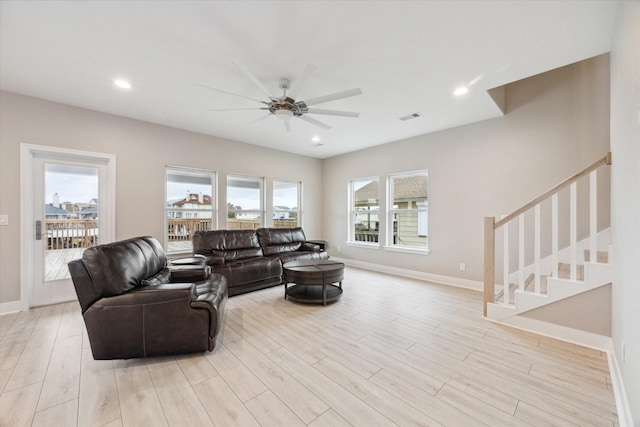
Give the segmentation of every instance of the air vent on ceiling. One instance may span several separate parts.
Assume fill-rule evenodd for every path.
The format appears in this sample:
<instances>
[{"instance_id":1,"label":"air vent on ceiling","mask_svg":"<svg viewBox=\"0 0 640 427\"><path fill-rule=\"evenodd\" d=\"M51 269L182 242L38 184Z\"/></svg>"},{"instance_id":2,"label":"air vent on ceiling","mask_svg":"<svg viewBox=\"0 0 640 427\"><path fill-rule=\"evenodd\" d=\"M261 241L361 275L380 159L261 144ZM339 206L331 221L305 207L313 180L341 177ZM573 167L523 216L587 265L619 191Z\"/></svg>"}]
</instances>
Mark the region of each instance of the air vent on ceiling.
<instances>
[{"instance_id":1,"label":"air vent on ceiling","mask_svg":"<svg viewBox=\"0 0 640 427\"><path fill-rule=\"evenodd\" d=\"M417 112L399 118L399 120L404 121L406 121L418 118L423 116L423 114Z\"/></svg>"}]
</instances>

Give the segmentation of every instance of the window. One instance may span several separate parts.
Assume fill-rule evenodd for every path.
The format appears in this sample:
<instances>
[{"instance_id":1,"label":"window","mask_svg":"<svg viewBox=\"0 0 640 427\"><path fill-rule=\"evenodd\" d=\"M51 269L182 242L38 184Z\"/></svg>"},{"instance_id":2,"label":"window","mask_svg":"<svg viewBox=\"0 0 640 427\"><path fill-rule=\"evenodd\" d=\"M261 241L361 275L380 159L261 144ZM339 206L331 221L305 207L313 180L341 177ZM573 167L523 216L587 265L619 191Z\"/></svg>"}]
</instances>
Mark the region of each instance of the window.
<instances>
[{"instance_id":1,"label":"window","mask_svg":"<svg viewBox=\"0 0 640 427\"><path fill-rule=\"evenodd\" d=\"M238 175L227 175L227 229L256 229L264 225L263 178Z\"/></svg>"},{"instance_id":2,"label":"window","mask_svg":"<svg viewBox=\"0 0 640 427\"><path fill-rule=\"evenodd\" d=\"M166 228L165 245L168 253L185 252L192 252L192 237L195 231L208 230L213 229L217 222L217 216L214 189L215 173L211 171L178 167L166 166L165 201L165 216L167 224Z\"/></svg>"},{"instance_id":3,"label":"window","mask_svg":"<svg viewBox=\"0 0 640 427\"><path fill-rule=\"evenodd\" d=\"M379 179L377 177L373 178L354 179L349 181L350 208L349 237L349 242L362 243L377 243L379 240Z\"/></svg>"},{"instance_id":4,"label":"window","mask_svg":"<svg viewBox=\"0 0 640 427\"><path fill-rule=\"evenodd\" d=\"M301 217L301 182L280 181L274 180L273 183L273 226L277 228L297 227L302 226Z\"/></svg>"},{"instance_id":5,"label":"window","mask_svg":"<svg viewBox=\"0 0 640 427\"><path fill-rule=\"evenodd\" d=\"M427 171L418 171L409 173L397 174L388 176L388 208L387 247L403 248L417 250L428 250L428 200Z\"/></svg>"}]
</instances>

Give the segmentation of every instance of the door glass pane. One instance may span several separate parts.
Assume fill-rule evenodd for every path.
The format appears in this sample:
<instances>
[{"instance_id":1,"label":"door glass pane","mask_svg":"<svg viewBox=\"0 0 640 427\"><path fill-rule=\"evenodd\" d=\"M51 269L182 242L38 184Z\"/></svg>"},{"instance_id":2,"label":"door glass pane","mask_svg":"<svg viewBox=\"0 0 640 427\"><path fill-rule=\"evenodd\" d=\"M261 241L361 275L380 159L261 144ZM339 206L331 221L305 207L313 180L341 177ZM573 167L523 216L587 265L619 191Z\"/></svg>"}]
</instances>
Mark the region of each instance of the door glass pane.
<instances>
[{"instance_id":1,"label":"door glass pane","mask_svg":"<svg viewBox=\"0 0 640 427\"><path fill-rule=\"evenodd\" d=\"M67 263L72 260L80 258L83 250L99 243L98 225L99 201L98 168L55 163L47 163L45 167L45 190L44 221L42 229L42 238L45 242L45 257L44 282L70 278Z\"/></svg>"}]
</instances>

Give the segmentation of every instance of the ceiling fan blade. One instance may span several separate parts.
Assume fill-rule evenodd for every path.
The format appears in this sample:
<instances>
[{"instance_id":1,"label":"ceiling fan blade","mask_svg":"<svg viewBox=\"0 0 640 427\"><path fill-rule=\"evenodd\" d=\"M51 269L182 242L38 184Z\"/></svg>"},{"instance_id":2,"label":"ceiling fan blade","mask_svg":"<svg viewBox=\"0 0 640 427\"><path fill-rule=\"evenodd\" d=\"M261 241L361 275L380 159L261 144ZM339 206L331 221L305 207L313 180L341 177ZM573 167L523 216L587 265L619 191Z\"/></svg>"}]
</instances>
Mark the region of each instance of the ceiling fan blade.
<instances>
[{"instance_id":1,"label":"ceiling fan blade","mask_svg":"<svg viewBox=\"0 0 640 427\"><path fill-rule=\"evenodd\" d=\"M238 61L237 60L233 60L233 61L236 65L245 75L248 78L261 90L264 92L269 99L273 99L272 95L270 93L258 78L245 67Z\"/></svg>"},{"instance_id":2,"label":"ceiling fan blade","mask_svg":"<svg viewBox=\"0 0 640 427\"><path fill-rule=\"evenodd\" d=\"M313 114L327 115L336 116L347 117L358 118L361 113L355 112L341 111L321 109L309 108L306 113Z\"/></svg>"},{"instance_id":3,"label":"ceiling fan blade","mask_svg":"<svg viewBox=\"0 0 640 427\"><path fill-rule=\"evenodd\" d=\"M291 84L291 89L287 95L288 96L293 99L295 99L297 94L300 93L300 88L303 88L305 83L309 77L309 76L313 74L317 68L317 67L310 63L308 63L303 69L299 76Z\"/></svg>"},{"instance_id":4,"label":"ceiling fan blade","mask_svg":"<svg viewBox=\"0 0 640 427\"><path fill-rule=\"evenodd\" d=\"M355 89L348 90L314 98L296 103L300 105L303 104L308 107L309 106L328 102L354 96L361 95L363 91L359 88L353 88Z\"/></svg>"},{"instance_id":5,"label":"ceiling fan blade","mask_svg":"<svg viewBox=\"0 0 640 427\"><path fill-rule=\"evenodd\" d=\"M298 116L299 119L324 129L329 131L332 127L328 125L317 120L306 115L305 115Z\"/></svg>"},{"instance_id":6,"label":"ceiling fan blade","mask_svg":"<svg viewBox=\"0 0 640 427\"><path fill-rule=\"evenodd\" d=\"M265 101L250 97L230 92L212 87L205 85L201 84L197 84L198 86L211 90L221 93L234 96L243 98L258 102L265 104L268 104Z\"/></svg>"},{"instance_id":7,"label":"ceiling fan blade","mask_svg":"<svg viewBox=\"0 0 640 427\"><path fill-rule=\"evenodd\" d=\"M263 120L268 119L271 117L273 117L273 114L269 113L263 116L260 116L260 117L248 123L250 125Z\"/></svg>"},{"instance_id":8,"label":"ceiling fan blade","mask_svg":"<svg viewBox=\"0 0 640 427\"><path fill-rule=\"evenodd\" d=\"M251 110L268 110L268 108L264 107L256 107L252 108L227 108L213 109L209 109L209 111L232 111Z\"/></svg>"},{"instance_id":9,"label":"ceiling fan blade","mask_svg":"<svg viewBox=\"0 0 640 427\"><path fill-rule=\"evenodd\" d=\"M285 121L282 123L284 123L286 130L287 133L291 132L291 125L290 121Z\"/></svg>"}]
</instances>

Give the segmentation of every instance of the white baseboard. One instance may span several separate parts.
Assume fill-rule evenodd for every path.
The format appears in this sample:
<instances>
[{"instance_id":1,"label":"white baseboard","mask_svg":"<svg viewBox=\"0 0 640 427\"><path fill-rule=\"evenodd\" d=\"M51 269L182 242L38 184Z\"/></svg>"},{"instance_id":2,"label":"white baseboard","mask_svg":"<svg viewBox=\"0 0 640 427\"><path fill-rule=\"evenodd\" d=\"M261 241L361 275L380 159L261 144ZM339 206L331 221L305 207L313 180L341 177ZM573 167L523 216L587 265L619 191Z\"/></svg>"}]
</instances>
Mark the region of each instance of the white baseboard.
<instances>
[{"instance_id":1,"label":"white baseboard","mask_svg":"<svg viewBox=\"0 0 640 427\"><path fill-rule=\"evenodd\" d=\"M332 256L331 260L342 262L348 266L404 277L426 281L439 284L463 288L478 291L483 291L484 285L482 282L448 276L429 273L376 264L360 261Z\"/></svg>"},{"instance_id":2,"label":"white baseboard","mask_svg":"<svg viewBox=\"0 0 640 427\"><path fill-rule=\"evenodd\" d=\"M514 316L509 318L498 321L486 318L487 320L519 329L535 333L544 336L561 340L570 343L602 351L609 353L613 351L613 347L612 338L568 327L550 323L522 316Z\"/></svg>"},{"instance_id":3,"label":"white baseboard","mask_svg":"<svg viewBox=\"0 0 640 427\"><path fill-rule=\"evenodd\" d=\"M0 303L0 315L2 315L21 311L22 309L22 302L20 301L12 301L10 302Z\"/></svg>"},{"instance_id":4,"label":"white baseboard","mask_svg":"<svg viewBox=\"0 0 640 427\"><path fill-rule=\"evenodd\" d=\"M618 419L620 427L633 427L638 425L633 422L631 411L625 389L619 365L616 357L613 351L608 353L609 368L616 404L618 415Z\"/></svg>"},{"instance_id":5,"label":"white baseboard","mask_svg":"<svg viewBox=\"0 0 640 427\"><path fill-rule=\"evenodd\" d=\"M630 409L625 390L620 370L615 355L613 341L611 337L604 336L563 326L521 316L514 316L503 320L498 321L487 318L490 321L556 339L594 349L602 351L607 353L608 363L613 388L620 427L634 427Z\"/></svg>"}]
</instances>

